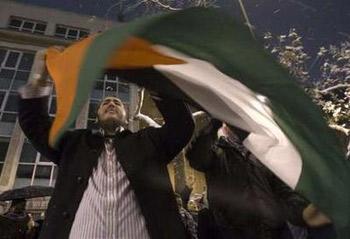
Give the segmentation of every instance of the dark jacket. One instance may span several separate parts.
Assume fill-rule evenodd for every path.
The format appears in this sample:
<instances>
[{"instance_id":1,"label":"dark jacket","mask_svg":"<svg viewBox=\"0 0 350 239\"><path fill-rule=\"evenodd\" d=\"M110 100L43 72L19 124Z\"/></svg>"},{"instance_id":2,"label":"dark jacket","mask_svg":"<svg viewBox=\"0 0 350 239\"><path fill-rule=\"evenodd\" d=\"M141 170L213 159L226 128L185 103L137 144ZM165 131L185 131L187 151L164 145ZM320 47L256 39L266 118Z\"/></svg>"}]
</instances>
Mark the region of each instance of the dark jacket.
<instances>
[{"instance_id":1,"label":"dark jacket","mask_svg":"<svg viewBox=\"0 0 350 239\"><path fill-rule=\"evenodd\" d=\"M191 114L183 102L172 100L164 100L156 103L166 122L162 128L147 128L136 133L125 131L117 134L114 139L118 160L122 166L129 180L146 221L146 226L152 239L186 238L187 235L178 212L167 170L167 163L186 145L192 134L194 126ZM104 137L87 129L68 131L63 137L58 148L54 149L48 146L48 133L51 126L48 115L47 98L20 99L19 106L19 122L25 134L38 151L58 165L59 169L54 192L50 201L40 238L47 239L63 239L68 238L75 215L93 170L104 147Z\"/></svg>"},{"instance_id":2,"label":"dark jacket","mask_svg":"<svg viewBox=\"0 0 350 239\"><path fill-rule=\"evenodd\" d=\"M216 132L218 131L213 129L211 131L206 129L205 133L200 134L187 153L187 157L192 167L205 173L207 184L209 207L214 216L216 223L224 228L232 228L241 234L250 238L281 238L279 234L284 230L287 221L297 225L304 225L302 217L302 212L306 205L307 201L291 189L274 175L249 152L243 146L238 137L234 141L229 142L224 138L217 139Z\"/></svg>"}]
</instances>

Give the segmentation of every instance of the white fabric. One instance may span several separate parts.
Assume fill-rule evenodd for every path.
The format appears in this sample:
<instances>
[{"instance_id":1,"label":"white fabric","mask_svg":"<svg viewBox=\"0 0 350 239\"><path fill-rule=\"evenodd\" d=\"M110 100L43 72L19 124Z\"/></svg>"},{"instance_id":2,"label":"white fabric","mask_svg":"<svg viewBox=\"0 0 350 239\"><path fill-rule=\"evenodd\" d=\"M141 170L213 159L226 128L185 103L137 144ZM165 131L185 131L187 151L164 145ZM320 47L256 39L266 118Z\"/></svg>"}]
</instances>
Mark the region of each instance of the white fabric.
<instances>
[{"instance_id":1,"label":"white fabric","mask_svg":"<svg viewBox=\"0 0 350 239\"><path fill-rule=\"evenodd\" d=\"M302 162L301 157L297 150L282 131L273 118L273 114L266 103L267 98L257 94L238 81L224 74L207 62L189 57L163 46L155 46L154 49L163 54L183 60L188 63L175 65L156 65L154 68L165 75L176 85L206 110L214 117L230 124L251 132L247 139L243 142L246 147L265 165L291 187L295 188L301 174L302 166Z\"/></svg>"}]
</instances>

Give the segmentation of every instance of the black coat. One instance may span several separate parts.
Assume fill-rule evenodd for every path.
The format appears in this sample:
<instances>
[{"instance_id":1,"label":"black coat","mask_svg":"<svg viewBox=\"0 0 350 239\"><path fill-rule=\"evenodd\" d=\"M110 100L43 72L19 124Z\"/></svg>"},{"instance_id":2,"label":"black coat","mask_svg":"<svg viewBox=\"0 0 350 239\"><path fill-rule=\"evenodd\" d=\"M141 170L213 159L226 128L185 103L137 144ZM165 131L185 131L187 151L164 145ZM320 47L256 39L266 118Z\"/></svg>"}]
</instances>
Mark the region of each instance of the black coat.
<instances>
[{"instance_id":1,"label":"black coat","mask_svg":"<svg viewBox=\"0 0 350 239\"><path fill-rule=\"evenodd\" d=\"M198 136L186 155L192 167L205 173L207 183L209 207L213 214L218 225L224 228L233 228L239 235L252 236L252 238L283 238L280 233L284 233L285 226L287 221L291 222L292 224L305 226L302 216L303 210L309 202L290 188L280 180L251 154L245 150L237 136L235 142L229 142L222 137L217 139L217 129L213 128L209 132L210 126Z\"/></svg>"},{"instance_id":2,"label":"black coat","mask_svg":"<svg viewBox=\"0 0 350 239\"><path fill-rule=\"evenodd\" d=\"M147 128L136 133L124 131L115 135L115 144L118 160L121 164L129 180L145 219L150 237L156 239L186 238L187 234L181 221L167 170L167 165L188 142L193 132L194 124L190 113L186 106L181 102L173 100L164 100L156 104L162 113L166 123L160 128ZM19 99L19 122L25 134L38 151L58 165L59 169L54 192L50 201L40 238L49 239L63 239L68 238L75 215L93 170L104 147L104 140L103 136L86 129L69 131L63 137L57 150L48 146L48 133L51 126L47 112L47 98Z\"/></svg>"}]
</instances>

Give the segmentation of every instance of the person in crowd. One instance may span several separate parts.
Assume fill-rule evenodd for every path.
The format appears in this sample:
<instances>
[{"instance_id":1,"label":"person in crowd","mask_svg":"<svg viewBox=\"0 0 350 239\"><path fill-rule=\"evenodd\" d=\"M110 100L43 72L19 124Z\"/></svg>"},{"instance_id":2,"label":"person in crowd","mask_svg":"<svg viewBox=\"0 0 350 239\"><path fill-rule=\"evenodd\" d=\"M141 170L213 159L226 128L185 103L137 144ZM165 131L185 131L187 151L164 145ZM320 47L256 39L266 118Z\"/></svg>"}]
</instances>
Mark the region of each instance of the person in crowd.
<instances>
[{"instance_id":1,"label":"person in crowd","mask_svg":"<svg viewBox=\"0 0 350 239\"><path fill-rule=\"evenodd\" d=\"M34 221L31 214L26 211L26 199L22 198L20 199L16 199L12 200L11 205L9 209L5 214L1 216L4 222L0 224L1 229L0 232L0 238L17 239L31 239L33 233L32 229L34 228Z\"/></svg>"},{"instance_id":2,"label":"person in crowd","mask_svg":"<svg viewBox=\"0 0 350 239\"><path fill-rule=\"evenodd\" d=\"M315 207L311 208L308 201L295 192L280 180L254 157L241 143L248 134L240 129L226 126L216 120L211 120L209 124L203 128L187 151L186 155L192 167L205 173L207 184L209 207L211 214L206 218L212 218L217 228L213 228L215 238L252 239L290 239L292 235L287 225L287 221L295 225L304 226L311 225L315 227L330 223L328 218L321 213ZM218 131L220 127L222 136L218 138Z\"/></svg>"},{"instance_id":3,"label":"person in crowd","mask_svg":"<svg viewBox=\"0 0 350 239\"><path fill-rule=\"evenodd\" d=\"M194 177L189 177L188 179L188 183L186 183L184 187L181 191L180 194L182 201L183 206L187 211L188 209L188 203L190 199L191 194L193 190L193 186L195 181L194 182Z\"/></svg>"},{"instance_id":4,"label":"person in crowd","mask_svg":"<svg viewBox=\"0 0 350 239\"><path fill-rule=\"evenodd\" d=\"M24 133L38 151L59 166L54 192L51 198L44 223L41 230L40 238L45 239L115 238L160 239L173 239L189 238L181 219L167 171L167 164L178 154L191 138L194 126L192 116L186 104L178 100L154 96L157 107L163 115L165 123L159 128L146 128L137 132L133 133L126 129L127 120L125 108L121 100L113 96L105 98L98 107L97 117L100 130L81 129L68 131L64 134L56 148L52 148L48 144L49 131L52 124L48 115L48 95L50 89L44 75L45 69L45 51L37 53L34 68L38 69L33 75L28 84L19 90L19 122Z\"/></svg>"},{"instance_id":5,"label":"person in crowd","mask_svg":"<svg viewBox=\"0 0 350 239\"><path fill-rule=\"evenodd\" d=\"M182 221L184 224L191 237L191 239L198 239L198 235L197 228L198 227L197 223L194 218L192 214L184 208L182 200L180 195L176 193L176 195L175 193L177 203L179 210L180 216L181 214Z\"/></svg>"}]
</instances>

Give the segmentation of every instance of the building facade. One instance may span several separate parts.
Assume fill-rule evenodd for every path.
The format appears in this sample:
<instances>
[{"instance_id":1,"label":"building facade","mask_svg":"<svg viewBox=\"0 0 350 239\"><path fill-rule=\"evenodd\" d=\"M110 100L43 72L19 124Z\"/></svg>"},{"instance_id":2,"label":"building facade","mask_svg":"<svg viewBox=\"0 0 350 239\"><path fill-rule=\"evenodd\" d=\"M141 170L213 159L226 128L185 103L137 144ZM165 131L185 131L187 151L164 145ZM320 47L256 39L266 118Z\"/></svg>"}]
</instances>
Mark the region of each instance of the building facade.
<instances>
[{"instance_id":1,"label":"building facade","mask_svg":"<svg viewBox=\"0 0 350 239\"><path fill-rule=\"evenodd\" d=\"M109 26L118 26L117 22L111 23L95 17L86 16L64 11L3 0L0 4L0 174L0 193L10 189L33 185L54 186L57 170L56 166L36 151L25 137L17 122L17 89L27 83L33 64L36 51L54 45L66 46L89 35L106 30ZM116 75L104 74L97 81L91 92L91 97L82 110L73 127L79 128L90 127L94 125L96 108L101 99L109 95L117 95L125 104L131 113L136 106L137 100L137 88L120 79ZM53 88L49 101L49 113L53 118L56 110L56 96Z\"/></svg>"},{"instance_id":2,"label":"building facade","mask_svg":"<svg viewBox=\"0 0 350 239\"><path fill-rule=\"evenodd\" d=\"M0 4L0 193L7 190L31 185L54 186L58 168L34 149L21 130L17 121L17 106L18 88L24 85L28 81L34 61L35 53L39 50L55 45L66 46L91 34L101 32L112 26L117 26L122 23L106 21L98 18L54 9L18 3L14 1L2 0ZM77 128L94 127L96 109L101 99L109 95L117 95L125 104L129 112L134 112L138 103L137 87L122 80L117 75L105 74L100 76L91 92L89 101L84 106L73 127ZM192 169L185 170L186 165L183 157L178 157L169 167L170 178L176 191L180 191L185 183L186 174L193 174ZM26 207L37 211L45 208L48 201L29 200ZM54 117L56 109L56 96L54 88L49 98L49 115ZM146 104L142 112L152 115L156 110L153 104ZM132 122L129 126L131 130L138 130L138 122ZM0 202L0 215L6 205Z\"/></svg>"}]
</instances>

